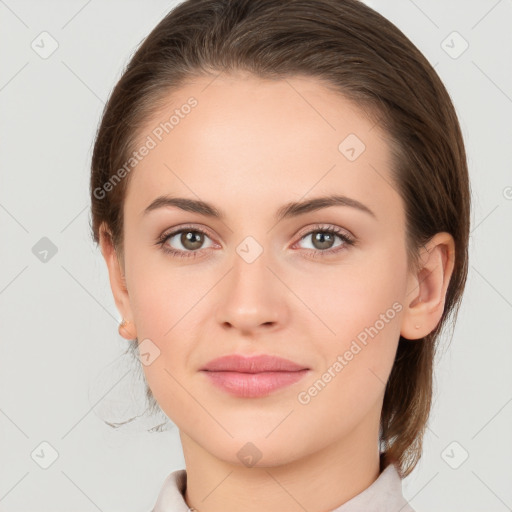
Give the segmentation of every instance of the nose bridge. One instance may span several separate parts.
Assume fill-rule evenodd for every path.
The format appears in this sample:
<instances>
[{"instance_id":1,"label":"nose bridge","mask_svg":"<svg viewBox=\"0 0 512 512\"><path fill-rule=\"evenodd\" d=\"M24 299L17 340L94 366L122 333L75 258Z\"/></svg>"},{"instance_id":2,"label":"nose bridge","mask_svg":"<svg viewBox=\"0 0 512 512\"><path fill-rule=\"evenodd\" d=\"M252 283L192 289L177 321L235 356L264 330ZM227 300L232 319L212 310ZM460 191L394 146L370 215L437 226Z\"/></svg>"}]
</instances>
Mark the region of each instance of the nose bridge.
<instances>
[{"instance_id":1,"label":"nose bridge","mask_svg":"<svg viewBox=\"0 0 512 512\"><path fill-rule=\"evenodd\" d=\"M269 278L272 273L268 270L270 255L268 248L264 249L259 243L253 240L245 240L239 244L235 251L236 253L233 258L233 280L236 287L240 286L242 290L258 292L258 288L263 288L270 285L268 283Z\"/></svg>"},{"instance_id":2,"label":"nose bridge","mask_svg":"<svg viewBox=\"0 0 512 512\"><path fill-rule=\"evenodd\" d=\"M255 328L263 324L282 322L285 309L285 299L282 285L269 268L274 267L271 252L253 237L248 236L236 247L233 255L231 272L226 276L226 282L222 291L223 296L218 303L219 322L223 323L228 322L234 327L245 329Z\"/></svg>"},{"instance_id":3,"label":"nose bridge","mask_svg":"<svg viewBox=\"0 0 512 512\"><path fill-rule=\"evenodd\" d=\"M251 296L266 295L273 287L269 281L273 278L272 272L266 267L271 266L271 255L267 246L264 248L253 236L247 236L235 249L235 253L233 257L233 268L231 280L232 291L244 296L248 295L244 300L250 299Z\"/></svg>"}]
</instances>

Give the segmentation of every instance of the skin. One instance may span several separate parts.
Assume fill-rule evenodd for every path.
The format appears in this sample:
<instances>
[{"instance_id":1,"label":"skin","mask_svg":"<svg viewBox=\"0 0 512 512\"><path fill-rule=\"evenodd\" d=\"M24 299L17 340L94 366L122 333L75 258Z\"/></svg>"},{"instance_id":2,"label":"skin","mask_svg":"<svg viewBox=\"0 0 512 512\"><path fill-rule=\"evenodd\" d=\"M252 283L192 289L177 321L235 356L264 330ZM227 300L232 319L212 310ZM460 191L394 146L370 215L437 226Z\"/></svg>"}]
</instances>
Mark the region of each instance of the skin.
<instances>
[{"instance_id":1,"label":"skin","mask_svg":"<svg viewBox=\"0 0 512 512\"><path fill-rule=\"evenodd\" d=\"M106 235L100 239L117 308L129 323L121 333L128 339L148 340L161 352L151 364L143 366L146 378L160 407L179 428L187 470L186 502L201 512L294 511L324 512L336 508L369 487L379 475L378 431L384 393L401 334L413 342L431 332L440 320L454 260L454 239L447 233L438 233L422 251L423 268L408 274L405 247L405 220L403 202L391 182L389 149L384 134L351 103L313 78L297 77L270 82L242 73L197 79L170 95L168 105L142 128L140 142L192 95L199 103L132 171L124 205L124 255L117 254ZM301 381L261 398L236 398L213 386L199 369L211 359L231 353L277 355L302 364L311 370ZM298 394L316 383L363 329L372 325L397 302L402 308L307 405L298 402ZM285 203L338 193L363 202L377 217L347 206L332 206L275 223L273 215ZM172 257L155 243L160 235L186 224L208 231L195 258ZM223 221L172 207L163 207L144 215L144 209L157 197L164 194L207 201L226 213ZM352 247L336 236L330 245L315 243L311 233L320 223L322 228L335 226L358 241ZM354 161L350 161L337 149L341 141L352 132L363 141L367 149ZM250 264L235 250L247 236L253 237L264 251ZM261 459L252 467L245 466L236 454L249 441L261 452ZM166 242L177 250L193 252L190 244L184 247L179 234ZM320 252L344 246L339 253L322 256Z\"/></svg>"}]
</instances>

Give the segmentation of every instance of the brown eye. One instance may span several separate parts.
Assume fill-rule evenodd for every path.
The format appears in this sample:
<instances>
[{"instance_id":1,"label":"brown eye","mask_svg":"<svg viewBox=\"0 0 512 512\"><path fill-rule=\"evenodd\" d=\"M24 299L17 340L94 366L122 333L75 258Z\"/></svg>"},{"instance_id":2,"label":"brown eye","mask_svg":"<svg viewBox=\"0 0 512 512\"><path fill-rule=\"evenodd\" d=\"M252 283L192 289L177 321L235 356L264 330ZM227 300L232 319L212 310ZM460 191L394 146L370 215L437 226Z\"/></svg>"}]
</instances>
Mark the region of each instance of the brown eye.
<instances>
[{"instance_id":1,"label":"brown eye","mask_svg":"<svg viewBox=\"0 0 512 512\"><path fill-rule=\"evenodd\" d=\"M312 236L312 241L315 248L322 250L330 249L334 243L335 236L331 233L323 231L316 231L311 234Z\"/></svg>"},{"instance_id":2,"label":"brown eye","mask_svg":"<svg viewBox=\"0 0 512 512\"><path fill-rule=\"evenodd\" d=\"M181 256L195 256L200 249L211 247L214 244L204 246L206 239L211 240L206 233L199 229L186 228L182 228L166 235L163 235L159 242L164 250L173 254Z\"/></svg>"},{"instance_id":3,"label":"brown eye","mask_svg":"<svg viewBox=\"0 0 512 512\"><path fill-rule=\"evenodd\" d=\"M307 240L311 240L311 247L302 247L308 249L308 256L314 257L333 256L338 253L347 249L347 248L356 244L356 240L352 236L347 234L339 228L335 226L329 227L323 227L319 225L301 237L299 243ZM336 243L336 238L337 238L342 242Z\"/></svg>"},{"instance_id":4,"label":"brown eye","mask_svg":"<svg viewBox=\"0 0 512 512\"><path fill-rule=\"evenodd\" d=\"M184 248L190 250L196 250L201 248L201 246L204 242L204 234L197 231L188 230L181 232L180 241Z\"/></svg>"}]
</instances>

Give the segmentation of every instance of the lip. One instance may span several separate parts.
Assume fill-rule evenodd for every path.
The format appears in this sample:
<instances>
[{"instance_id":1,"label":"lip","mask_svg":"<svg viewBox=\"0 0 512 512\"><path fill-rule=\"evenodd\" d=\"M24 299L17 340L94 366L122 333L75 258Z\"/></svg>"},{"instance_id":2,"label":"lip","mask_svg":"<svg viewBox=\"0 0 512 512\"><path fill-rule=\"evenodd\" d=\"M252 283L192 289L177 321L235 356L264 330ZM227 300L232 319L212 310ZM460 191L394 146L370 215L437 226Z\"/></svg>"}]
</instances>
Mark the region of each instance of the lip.
<instances>
[{"instance_id":1,"label":"lip","mask_svg":"<svg viewBox=\"0 0 512 512\"><path fill-rule=\"evenodd\" d=\"M262 355L247 357L233 354L212 360L200 370L213 384L229 394L245 398L266 396L277 390L301 380L309 372L309 368L289 360L274 356Z\"/></svg>"},{"instance_id":2,"label":"lip","mask_svg":"<svg viewBox=\"0 0 512 512\"><path fill-rule=\"evenodd\" d=\"M309 368L284 358L264 354L253 356L244 356L236 354L232 354L211 360L200 370L211 371L220 371L248 373L275 372L283 371L290 372L302 370Z\"/></svg>"}]
</instances>

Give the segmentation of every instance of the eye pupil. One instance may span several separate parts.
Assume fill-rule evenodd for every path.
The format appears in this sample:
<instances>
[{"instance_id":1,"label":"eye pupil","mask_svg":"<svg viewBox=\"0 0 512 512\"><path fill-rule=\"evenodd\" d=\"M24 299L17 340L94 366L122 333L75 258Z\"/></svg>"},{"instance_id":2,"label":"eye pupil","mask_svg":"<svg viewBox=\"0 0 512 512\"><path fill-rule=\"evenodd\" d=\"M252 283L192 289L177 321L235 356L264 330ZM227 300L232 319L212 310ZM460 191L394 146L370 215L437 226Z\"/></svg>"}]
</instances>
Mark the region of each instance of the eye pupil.
<instances>
[{"instance_id":1,"label":"eye pupil","mask_svg":"<svg viewBox=\"0 0 512 512\"><path fill-rule=\"evenodd\" d=\"M202 233L195 231L184 231L181 236L181 242L184 247L191 250L195 250L201 247L203 243L203 239L204 237Z\"/></svg>"},{"instance_id":2,"label":"eye pupil","mask_svg":"<svg viewBox=\"0 0 512 512\"><path fill-rule=\"evenodd\" d=\"M318 242L320 243L320 247L317 248L321 249L329 249L332 245L334 238L334 237L331 233L327 233L324 231L319 231L314 233L313 237L314 245ZM328 240L326 246L322 244L326 243L326 240Z\"/></svg>"}]
</instances>

